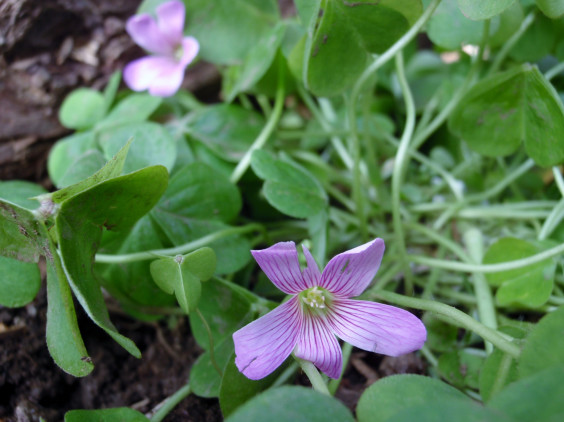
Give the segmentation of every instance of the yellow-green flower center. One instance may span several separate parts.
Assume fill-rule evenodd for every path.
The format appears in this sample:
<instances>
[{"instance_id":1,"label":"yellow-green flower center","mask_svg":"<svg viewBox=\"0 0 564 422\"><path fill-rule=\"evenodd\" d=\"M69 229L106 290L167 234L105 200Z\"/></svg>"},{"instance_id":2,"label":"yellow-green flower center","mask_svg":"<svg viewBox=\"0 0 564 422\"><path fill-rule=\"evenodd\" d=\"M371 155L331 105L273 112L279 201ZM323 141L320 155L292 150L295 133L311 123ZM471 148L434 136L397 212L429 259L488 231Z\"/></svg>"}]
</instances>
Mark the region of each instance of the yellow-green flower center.
<instances>
[{"instance_id":1,"label":"yellow-green flower center","mask_svg":"<svg viewBox=\"0 0 564 422\"><path fill-rule=\"evenodd\" d=\"M184 52L184 50L182 44L180 44L176 49L174 53L174 58L178 61L180 61L182 59Z\"/></svg>"},{"instance_id":2,"label":"yellow-green flower center","mask_svg":"<svg viewBox=\"0 0 564 422\"><path fill-rule=\"evenodd\" d=\"M303 304L305 309L316 311L319 310L324 310L330 305L331 299L331 294L324 289L316 285L315 287L305 290L300 293L300 300Z\"/></svg>"}]
</instances>

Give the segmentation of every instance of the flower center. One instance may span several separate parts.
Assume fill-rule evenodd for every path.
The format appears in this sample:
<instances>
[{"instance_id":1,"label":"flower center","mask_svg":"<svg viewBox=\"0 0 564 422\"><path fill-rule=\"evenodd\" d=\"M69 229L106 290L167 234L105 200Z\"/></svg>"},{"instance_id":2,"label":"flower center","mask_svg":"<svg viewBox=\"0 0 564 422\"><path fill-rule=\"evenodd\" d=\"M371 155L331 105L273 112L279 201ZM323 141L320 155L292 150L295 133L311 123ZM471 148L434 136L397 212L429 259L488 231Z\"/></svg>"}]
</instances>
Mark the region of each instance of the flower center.
<instances>
[{"instance_id":1,"label":"flower center","mask_svg":"<svg viewBox=\"0 0 564 422\"><path fill-rule=\"evenodd\" d=\"M331 295L324 289L317 286L303 291L300 294L300 298L302 302L306 305L305 308L308 309L308 308L312 310L323 309L330 305L330 301Z\"/></svg>"},{"instance_id":2,"label":"flower center","mask_svg":"<svg viewBox=\"0 0 564 422\"><path fill-rule=\"evenodd\" d=\"M176 49L174 53L174 58L178 61L180 61L182 59L184 52L184 50L182 44L180 44Z\"/></svg>"}]
</instances>

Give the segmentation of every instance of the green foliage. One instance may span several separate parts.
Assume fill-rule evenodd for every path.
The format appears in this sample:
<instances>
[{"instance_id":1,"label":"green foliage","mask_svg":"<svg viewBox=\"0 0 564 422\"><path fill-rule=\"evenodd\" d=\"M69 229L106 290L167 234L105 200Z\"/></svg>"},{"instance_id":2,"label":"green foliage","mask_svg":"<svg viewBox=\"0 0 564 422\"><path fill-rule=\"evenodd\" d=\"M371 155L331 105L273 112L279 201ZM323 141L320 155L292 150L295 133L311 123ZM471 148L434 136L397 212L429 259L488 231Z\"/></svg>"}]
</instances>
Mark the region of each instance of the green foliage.
<instances>
[{"instance_id":1,"label":"green foliage","mask_svg":"<svg viewBox=\"0 0 564 422\"><path fill-rule=\"evenodd\" d=\"M21 207L31 210L36 209L40 204L33 198L42 195L47 192L44 188L36 184L30 182L17 180L0 182L0 197Z\"/></svg>"},{"instance_id":2,"label":"green foliage","mask_svg":"<svg viewBox=\"0 0 564 422\"><path fill-rule=\"evenodd\" d=\"M55 248L51 245L51 255L47 257L47 298L48 302L46 334L46 339L49 352L56 363L66 372L78 377L86 376L92 371L94 367L83 342L79 329L70 287L60 259Z\"/></svg>"},{"instance_id":3,"label":"green foliage","mask_svg":"<svg viewBox=\"0 0 564 422\"><path fill-rule=\"evenodd\" d=\"M101 239L103 228L114 231L130 229L134 223L151 209L163 193L167 185L168 175L164 167L157 166L146 168L130 174L110 179L96 185L64 201L56 218L56 224L63 265L74 293L90 318L133 355L140 357L140 353L132 341L119 334L109 319L108 313L104 303L99 283L96 279L92 269L94 257Z\"/></svg>"},{"instance_id":4,"label":"green foliage","mask_svg":"<svg viewBox=\"0 0 564 422\"><path fill-rule=\"evenodd\" d=\"M479 44L482 34L483 23L471 20L464 16L465 7L462 12L457 4L462 2L459 0L443 0L438 7L429 21L427 34L433 43L443 48L451 50L457 50L461 48L463 44ZM475 5L476 1L471 3Z\"/></svg>"},{"instance_id":5,"label":"green foliage","mask_svg":"<svg viewBox=\"0 0 564 422\"><path fill-rule=\"evenodd\" d=\"M479 385L479 381L478 377L479 371L483 363L483 357L469 349L456 350L445 353L440 356L438 364L439 374L451 384L459 388L463 388L467 387L477 389Z\"/></svg>"},{"instance_id":6,"label":"green foliage","mask_svg":"<svg viewBox=\"0 0 564 422\"><path fill-rule=\"evenodd\" d=\"M30 262L25 262L0 256L0 272L3 276L0 280L0 305L8 307L19 307L24 306L33 300L39 291L41 278L37 264Z\"/></svg>"},{"instance_id":7,"label":"green foliage","mask_svg":"<svg viewBox=\"0 0 564 422\"><path fill-rule=\"evenodd\" d=\"M529 335L524 346L518 368L520 377L525 378L549 369L564 365L564 336L561 335L564 325L564 307L562 306L555 311L543 317Z\"/></svg>"},{"instance_id":8,"label":"green foliage","mask_svg":"<svg viewBox=\"0 0 564 422\"><path fill-rule=\"evenodd\" d=\"M201 292L201 281L206 281L213 275L216 265L216 257L212 249L208 248L203 248L186 255L178 255L174 258L168 257L157 260L151 263L150 271L154 281L162 290L168 294L175 294L180 307L188 314L192 311L197 308Z\"/></svg>"},{"instance_id":9,"label":"green foliage","mask_svg":"<svg viewBox=\"0 0 564 422\"><path fill-rule=\"evenodd\" d=\"M398 375L384 378L373 384L363 392L357 406L357 416L359 422L383 422L391 419L403 410L430 402L457 402L464 403L470 401L464 394L447 384L438 380L427 377L415 375Z\"/></svg>"},{"instance_id":10,"label":"green foliage","mask_svg":"<svg viewBox=\"0 0 564 422\"><path fill-rule=\"evenodd\" d=\"M286 26L282 24L278 24L271 30L270 34L266 36L250 50L242 65L230 67L230 73L231 83L226 90L224 86L224 93L227 102L231 102L240 93L249 91L264 75L272 63L281 44L286 30Z\"/></svg>"},{"instance_id":11,"label":"green foliage","mask_svg":"<svg viewBox=\"0 0 564 422\"><path fill-rule=\"evenodd\" d=\"M564 366L556 366L552 368L535 374L510 385L503 391L492 399L488 404L490 408L504 413L514 420L534 420L540 422L553 422L559 420L564 413L564 402L560 399L564 393L564 385L561 380L564 375Z\"/></svg>"},{"instance_id":12,"label":"green foliage","mask_svg":"<svg viewBox=\"0 0 564 422\"><path fill-rule=\"evenodd\" d=\"M552 19L558 18L564 14L564 1L560 0L536 0L536 3L540 10L547 16Z\"/></svg>"},{"instance_id":13,"label":"green foliage","mask_svg":"<svg viewBox=\"0 0 564 422\"><path fill-rule=\"evenodd\" d=\"M190 115L190 119L186 129L190 135L212 150L223 159L230 162L238 162L260 132L264 124L264 118L258 113L233 104L220 104L203 108Z\"/></svg>"},{"instance_id":14,"label":"green foliage","mask_svg":"<svg viewBox=\"0 0 564 422\"><path fill-rule=\"evenodd\" d=\"M388 0L376 2L365 0L354 2L347 2L336 0L328 0L324 3L323 12L312 40L306 51L307 71L307 84L314 93L321 96L331 96L341 93L353 84L365 68L370 54L381 54L404 34L422 12L421 0ZM311 10L302 13L311 14ZM326 72L329 67L333 72Z\"/></svg>"},{"instance_id":15,"label":"green foliage","mask_svg":"<svg viewBox=\"0 0 564 422\"><path fill-rule=\"evenodd\" d=\"M283 213L296 218L305 218L313 216L322 211L326 205L327 201L326 195L319 183L305 170L290 162L277 159L267 152L260 150L253 153L251 162L253 170L260 178L264 180L263 193L270 204Z\"/></svg>"},{"instance_id":16,"label":"green foliage","mask_svg":"<svg viewBox=\"0 0 564 422\"><path fill-rule=\"evenodd\" d=\"M487 357L483 365L480 369L479 384L480 395L485 402L487 402L498 392L497 390L502 388L518 379L517 367L514 359L500 351L500 350L495 349L492 354Z\"/></svg>"},{"instance_id":17,"label":"green foliage","mask_svg":"<svg viewBox=\"0 0 564 422\"><path fill-rule=\"evenodd\" d=\"M87 129L93 127L97 122L101 120L105 112L105 103L103 95L96 91L86 88L80 88L70 93L65 99L61 107L59 114L59 119L64 126L70 129Z\"/></svg>"},{"instance_id":18,"label":"green foliage","mask_svg":"<svg viewBox=\"0 0 564 422\"><path fill-rule=\"evenodd\" d=\"M546 303L553 289L553 280L555 267L551 260L547 260L522 268L494 273L485 275L490 285L497 287L496 300L502 306L518 304L530 307L538 307ZM540 252L536 246L526 241L515 238L501 238L489 247L483 259L484 264L492 264L526 258Z\"/></svg>"},{"instance_id":19,"label":"green foliage","mask_svg":"<svg viewBox=\"0 0 564 422\"><path fill-rule=\"evenodd\" d=\"M465 140L472 149L484 155L494 157L507 155L516 151L520 144L524 141L526 153L539 165L545 167L561 163L564 159L564 145L559 141L564 135L564 108L554 89L536 67L525 64L482 80L464 97L450 118L449 125L454 134Z\"/></svg>"},{"instance_id":20,"label":"green foliage","mask_svg":"<svg viewBox=\"0 0 564 422\"><path fill-rule=\"evenodd\" d=\"M469 18L475 20L489 19L501 13L513 4L517 0L498 0L493 2L488 0L458 0L458 4L463 14Z\"/></svg>"},{"instance_id":21,"label":"green foliage","mask_svg":"<svg viewBox=\"0 0 564 422\"><path fill-rule=\"evenodd\" d=\"M348 409L338 401L330 397L303 387L287 386L266 391L240 407L226 419L226 422L258 422L264 420L265 415L276 415L276 420L282 422L320 422L331 420L346 422L355 421Z\"/></svg>"},{"instance_id":22,"label":"green foliage","mask_svg":"<svg viewBox=\"0 0 564 422\"><path fill-rule=\"evenodd\" d=\"M226 365L221 383L219 398L222 413L225 419L240 406L271 386L276 380L282 371L283 366L268 376L260 380L254 381L247 378L240 372L235 364L233 356Z\"/></svg>"},{"instance_id":23,"label":"green foliage","mask_svg":"<svg viewBox=\"0 0 564 422\"><path fill-rule=\"evenodd\" d=\"M143 415L143 414L133 409L123 407L121 408L117 408L93 410L71 410L65 414L65 422L90 422L109 421L132 422L146 422L150 420Z\"/></svg>"},{"instance_id":24,"label":"green foliage","mask_svg":"<svg viewBox=\"0 0 564 422\"><path fill-rule=\"evenodd\" d=\"M275 0L192 0L186 1L187 19L186 28L190 34L199 40L201 48L200 57L215 64L236 64L243 61L251 49L255 46L256 40L267 37L278 17L278 8Z\"/></svg>"}]
</instances>

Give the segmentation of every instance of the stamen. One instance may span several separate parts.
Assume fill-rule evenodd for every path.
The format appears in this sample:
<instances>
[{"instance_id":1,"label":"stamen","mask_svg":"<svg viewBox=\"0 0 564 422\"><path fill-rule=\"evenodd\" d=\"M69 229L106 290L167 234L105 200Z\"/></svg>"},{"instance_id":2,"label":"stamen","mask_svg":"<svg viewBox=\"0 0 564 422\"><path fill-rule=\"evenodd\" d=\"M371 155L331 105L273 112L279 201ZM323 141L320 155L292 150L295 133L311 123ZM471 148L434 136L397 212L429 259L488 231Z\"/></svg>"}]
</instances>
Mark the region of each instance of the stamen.
<instances>
[{"instance_id":1,"label":"stamen","mask_svg":"<svg viewBox=\"0 0 564 422\"><path fill-rule=\"evenodd\" d=\"M325 302L325 297L323 291L319 290L316 285L314 288L309 289L305 291L305 297L301 297L303 301L312 308L324 309L326 307Z\"/></svg>"}]
</instances>

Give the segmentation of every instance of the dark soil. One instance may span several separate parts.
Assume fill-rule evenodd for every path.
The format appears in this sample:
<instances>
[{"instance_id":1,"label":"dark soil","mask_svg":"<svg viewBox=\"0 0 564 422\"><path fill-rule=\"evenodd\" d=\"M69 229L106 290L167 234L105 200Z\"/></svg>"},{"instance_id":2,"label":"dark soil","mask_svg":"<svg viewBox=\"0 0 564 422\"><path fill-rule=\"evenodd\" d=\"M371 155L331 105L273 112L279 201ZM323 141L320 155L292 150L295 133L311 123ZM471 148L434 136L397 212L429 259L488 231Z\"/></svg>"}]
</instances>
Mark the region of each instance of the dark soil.
<instances>
[{"instance_id":1,"label":"dark soil","mask_svg":"<svg viewBox=\"0 0 564 422\"><path fill-rule=\"evenodd\" d=\"M146 414L187 382L191 366L202 351L195 343L185 318L154 323L145 323L134 320L120 312L112 312L112 319L119 331L134 341L142 352L142 359L138 360L126 352L105 333L91 322L77 305L80 329L95 367L91 374L83 378L74 378L58 368L49 355L45 340L46 308L46 297L43 289L33 303L19 309L0 308L0 421L13 422L38 421L41 416L48 422L62 420L65 412L72 409L93 409L128 406ZM424 373L424 364L415 354L395 358L385 357L354 349L348 367L336 396L353 411L364 389L381 377L399 373ZM165 421L214 422L223 420L217 399L205 399L190 395L169 414ZM297 379L300 384L309 385L307 378L303 374Z\"/></svg>"},{"instance_id":2,"label":"dark soil","mask_svg":"<svg viewBox=\"0 0 564 422\"><path fill-rule=\"evenodd\" d=\"M0 308L0 420L11 421L37 421L40 415L47 421L61 421L66 410L83 408L90 409L127 406L146 413L180 388L187 382L191 365L202 351L194 342L186 319L177 319L170 329L163 323L148 324L136 321L122 314L112 314L112 319L120 332L133 340L142 352L143 357L139 360L128 354L104 332L92 323L83 313L79 313L79 324L86 346L95 365L94 371L87 377L75 378L63 372L53 361L48 352L45 341L46 303L45 291L41 291L35 301L24 308L16 309ZM166 421L183 421L212 422L221 420L221 414L217 401L190 396L167 417Z\"/></svg>"}]
</instances>

